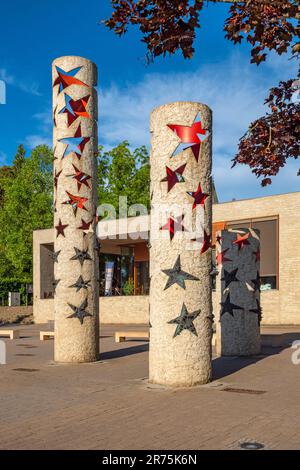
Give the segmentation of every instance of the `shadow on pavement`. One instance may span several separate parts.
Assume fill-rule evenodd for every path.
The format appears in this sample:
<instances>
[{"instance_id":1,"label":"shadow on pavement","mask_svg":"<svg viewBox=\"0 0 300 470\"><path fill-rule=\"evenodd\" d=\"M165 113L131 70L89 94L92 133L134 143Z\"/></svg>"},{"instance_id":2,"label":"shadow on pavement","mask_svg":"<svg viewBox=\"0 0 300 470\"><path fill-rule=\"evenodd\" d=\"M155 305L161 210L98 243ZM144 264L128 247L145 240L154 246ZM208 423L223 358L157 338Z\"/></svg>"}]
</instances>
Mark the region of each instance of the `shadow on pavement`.
<instances>
[{"instance_id":1,"label":"shadow on pavement","mask_svg":"<svg viewBox=\"0 0 300 470\"><path fill-rule=\"evenodd\" d=\"M102 360L106 360L118 358L140 353L145 352L147 352L149 348L149 344L141 344L143 345L134 346L121 349L117 349L112 351L108 351L100 353L100 359Z\"/></svg>"}]
</instances>

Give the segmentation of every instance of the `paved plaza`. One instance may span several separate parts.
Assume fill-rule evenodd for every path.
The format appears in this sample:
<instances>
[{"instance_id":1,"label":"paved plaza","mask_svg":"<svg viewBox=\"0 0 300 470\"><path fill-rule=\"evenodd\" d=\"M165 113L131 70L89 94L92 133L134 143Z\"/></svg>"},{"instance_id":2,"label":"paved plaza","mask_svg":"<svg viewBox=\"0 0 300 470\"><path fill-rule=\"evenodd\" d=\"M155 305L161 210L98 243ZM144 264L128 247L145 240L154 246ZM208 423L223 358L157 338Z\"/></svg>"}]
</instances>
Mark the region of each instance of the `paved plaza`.
<instances>
[{"instance_id":1,"label":"paved plaza","mask_svg":"<svg viewBox=\"0 0 300 470\"><path fill-rule=\"evenodd\" d=\"M147 383L148 367L148 341L138 341L114 342L114 332L118 330L131 329L137 330L136 326L105 326L101 328L101 361L92 364L70 365L54 364L53 359L53 340L43 342L39 341L39 331L45 329L45 325L22 325L14 328L20 329L20 340L5 340L7 347L7 365L0 365L1 375L0 389L1 403L1 417L0 421L1 449L214 449L237 449L243 441L256 441L264 444L266 449L300 449L300 402L299 398L300 382L300 365L293 365L291 358L293 350L290 346L293 341L300 340L300 327L263 327L263 345L262 354L253 358L213 358L214 379L209 385L186 389L168 389Z\"/></svg>"}]
</instances>

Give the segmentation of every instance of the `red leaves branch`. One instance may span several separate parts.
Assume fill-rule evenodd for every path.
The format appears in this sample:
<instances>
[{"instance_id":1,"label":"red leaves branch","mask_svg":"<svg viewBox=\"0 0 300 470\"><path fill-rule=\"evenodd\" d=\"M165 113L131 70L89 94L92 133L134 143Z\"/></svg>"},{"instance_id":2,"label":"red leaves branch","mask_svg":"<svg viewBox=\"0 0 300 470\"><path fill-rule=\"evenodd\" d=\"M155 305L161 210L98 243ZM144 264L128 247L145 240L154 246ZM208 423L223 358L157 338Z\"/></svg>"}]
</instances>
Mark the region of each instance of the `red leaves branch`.
<instances>
[{"instance_id":1,"label":"red leaves branch","mask_svg":"<svg viewBox=\"0 0 300 470\"><path fill-rule=\"evenodd\" d=\"M251 61L258 64L266 59L266 50L274 50L280 55L288 51L294 39L299 37L300 33L299 22L298 25L294 19L299 18L300 9L298 0L251 0L232 5L230 8L230 16L226 21L225 25L226 37L235 43L240 43L244 37L253 46L251 51L252 59Z\"/></svg>"},{"instance_id":2,"label":"red leaves branch","mask_svg":"<svg viewBox=\"0 0 300 470\"><path fill-rule=\"evenodd\" d=\"M148 51L148 58L152 58L160 55L173 54L180 49L185 58L191 58L194 52L193 44L195 37L195 29L199 27L198 17L203 5L203 0L194 0L193 6L189 0L140 0L136 1L128 0L111 0L114 10L110 19L106 20L105 24L118 35L122 35L127 32L128 24L138 25L143 35L142 41L146 43Z\"/></svg>"},{"instance_id":3,"label":"red leaves branch","mask_svg":"<svg viewBox=\"0 0 300 470\"><path fill-rule=\"evenodd\" d=\"M280 82L279 86L271 89L270 94L266 102L272 112L251 124L248 132L240 141L238 153L233 161L233 167L238 163L246 164L251 168L253 173L258 177L263 177L262 182L263 186L270 184L272 180L270 177L275 176L285 164L288 158L292 158L297 159L300 155L300 101L297 97L297 87L299 87L296 80L291 80L284 82ZM300 72L298 76L300 79Z\"/></svg>"}]
</instances>

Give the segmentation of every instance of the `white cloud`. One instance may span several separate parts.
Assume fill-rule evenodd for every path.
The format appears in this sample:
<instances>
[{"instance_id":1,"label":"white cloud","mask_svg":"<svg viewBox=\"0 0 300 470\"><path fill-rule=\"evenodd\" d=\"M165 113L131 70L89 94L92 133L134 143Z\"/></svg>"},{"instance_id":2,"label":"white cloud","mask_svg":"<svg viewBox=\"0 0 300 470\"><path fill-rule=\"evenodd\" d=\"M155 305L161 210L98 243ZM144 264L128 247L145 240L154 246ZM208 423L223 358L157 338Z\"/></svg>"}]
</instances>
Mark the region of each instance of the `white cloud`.
<instances>
[{"instance_id":1,"label":"white cloud","mask_svg":"<svg viewBox=\"0 0 300 470\"><path fill-rule=\"evenodd\" d=\"M4 81L7 85L10 85L18 88L24 92L36 96L42 96L42 95L39 90L39 85L37 82L27 79L29 80L20 79L8 73L7 69L3 68L0 68L0 79Z\"/></svg>"},{"instance_id":2,"label":"white cloud","mask_svg":"<svg viewBox=\"0 0 300 470\"><path fill-rule=\"evenodd\" d=\"M217 190L221 200L248 197L292 190L287 174L292 175L294 171L284 170L271 188L264 189L246 166L231 169L231 160L235 155L239 139L247 129L250 123L265 112L263 104L269 89L281 80L295 76L295 65L285 58L280 58L258 67L248 63L244 56L237 53L226 62L204 65L197 71L190 73L147 74L142 81L122 87L113 84L107 89L99 92L99 142L105 145L112 146L126 139L132 146L149 145L149 115L154 107L170 102L187 100L199 101L210 106L214 114L214 173ZM299 183L295 176L293 190L299 189ZM287 166L294 169L295 164Z\"/></svg>"},{"instance_id":3,"label":"white cloud","mask_svg":"<svg viewBox=\"0 0 300 470\"><path fill-rule=\"evenodd\" d=\"M23 144L31 149L32 149L39 145L46 145L50 147L52 147L52 140L49 136L45 135L41 135L36 134L32 135L28 135L25 139Z\"/></svg>"}]
</instances>

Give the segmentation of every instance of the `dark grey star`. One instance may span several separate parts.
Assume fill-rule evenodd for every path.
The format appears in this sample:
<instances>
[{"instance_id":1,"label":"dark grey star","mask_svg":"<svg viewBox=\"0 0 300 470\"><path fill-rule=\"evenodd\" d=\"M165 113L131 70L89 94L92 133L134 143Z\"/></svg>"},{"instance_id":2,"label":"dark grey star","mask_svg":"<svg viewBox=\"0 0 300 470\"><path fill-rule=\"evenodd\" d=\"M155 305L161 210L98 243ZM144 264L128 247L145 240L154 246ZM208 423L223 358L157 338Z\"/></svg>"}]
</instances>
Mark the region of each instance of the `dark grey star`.
<instances>
[{"instance_id":1,"label":"dark grey star","mask_svg":"<svg viewBox=\"0 0 300 470\"><path fill-rule=\"evenodd\" d=\"M254 291L259 291L260 289L260 276L258 271L257 274L256 279L251 280L251 282L253 285Z\"/></svg>"},{"instance_id":2,"label":"dark grey star","mask_svg":"<svg viewBox=\"0 0 300 470\"><path fill-rule=\"evenodd\" d=\"M79 307L73 305L69 303L68 302L69 307L73 310L73 313L66 318L78 318L82 326L85 317L92 317L92 315L85 310L87 308L88 302L86 298L81 304Z\"/></svg>"},{"instance_id":3,"label":"dark grey star","mask_svg":"<svg viewBox=\"0 0 300 470\"><path fill-rule=\"evenodd\" d=\"M169 277L169 278L164 289L165 290L172 286L174 284L178 284L181 288L185 289L186 288L185 283L186 280L198 280L200 279L186 272L182 271L181 267L180 256L180 254L177 259L173 268L161 271Z\"/></svg>"},{"instance_id":4,"label":"dark grey star","mask_svg":"<svg viewBox=\"0 0 300 470\"><path fill-rule=\"evenodd\" d=\"M55 280L57 279L55 279L52 284L53 286L54 294L56 292L56 288L58 284L60 281L60 279Z\"/></svg>"},{"instance_id":5,"label":"dark grey star","mask_svg":"<svg viewBox=\"0 0 300 470\"><path fill-rule=\"evenodd\" d=\"M225 302L221 302L222 309L221 310L221 318L225 313L229 313L232 317L234 317L233 310L243 310L243 308L232 303L231 304L230 297L230 293L228 293Z\"/></svg>"},{"instance_id":6,"label":"dark grey star","mask_svg":"<svg viewBox=\"0 0 300 470\"><path fill-rule=\"evenodd\" d=\"M262 308L258 299L256 299L257 308L255 309L251 309L249 310L250 312L258 315L258 324L260 325L262 318Z\"/></svg>"},{"instance_id":7,"label":"dark grey star","mask_svg":"<svg viewBox=\"0 0 300 470\"><path fill-rule=\"evenodd\" d=\"M81 250L75 247L74 246L75 254L71 259L72 260L78 260L82 266L85 260L92 260L91 256L89 255L88 250Z\"/></svg>"},{"instance_id":8,"label":"dark grey star","mask_svg":"<svg viewBox=\"0 0 300 470\"><path fill-rule=\"evenodd\" d=\"M229 272L224 269L224 275L221 279L221 281L225 281L225 290L231 283L232 282L238 282L238 278L237 280L236 276L238 269L238 268L237 268L230 272Z\"/></svg>"},{"instance_id":9,"label":"dark grey star","mask_svg":"<svg viewBox=\"0 0 300 470\"><path fill-rule=\"evenodd\" d=\"M54 262L58 263L58 257L61 252L61 250L60 250L56 252L55 251L51 253L51 256Z\"/></svg>"},{"instance_id":10,"label":"dark grey star","mask_svg":"<svg viewBox=\"0 0 300 470\"><path fill-rule=\"evenodd\" d=\"M91 280L84 281L83 277L80 275L76 282L68 287L72 288L76 288L76 292L80 291L80 289L85 289L87 290L90 285Z\"/></svg>"},{"instance_id":11,"label":"dark grey star","mask_svg":"<svg viewBox=\"0 0 300 470\"><path fill-rule=\"evenodd\" d=\"M195 335L198 336L197 332L193 323L193 322L199 315L201 311L200 309L189 314L187 309L184 303L183 304L180 315L174 319L168 322L170 324L177 324L177 326L174 334L173 337L174 338L178 335L180 335L182 331L186 329Z\"/></svg>"}]
</instances>

